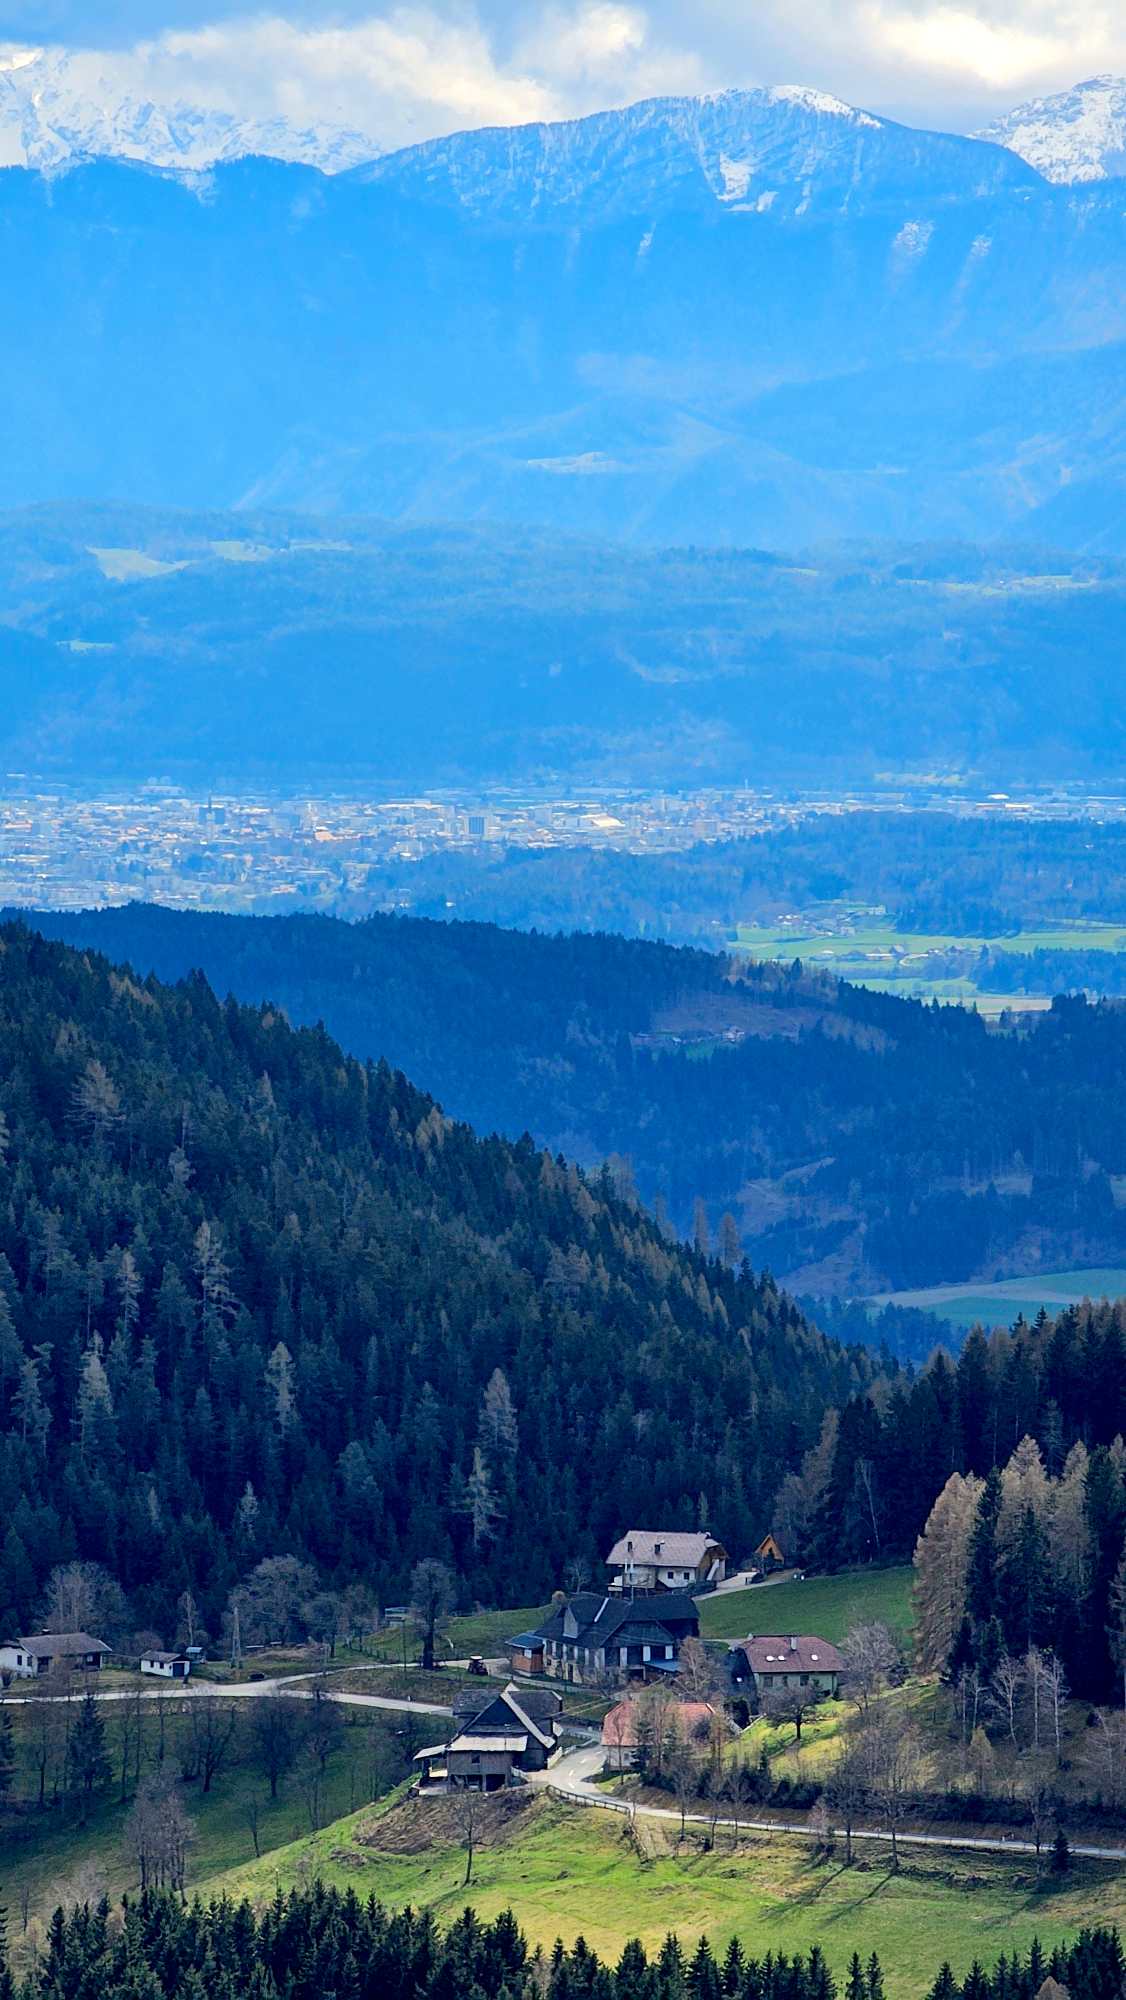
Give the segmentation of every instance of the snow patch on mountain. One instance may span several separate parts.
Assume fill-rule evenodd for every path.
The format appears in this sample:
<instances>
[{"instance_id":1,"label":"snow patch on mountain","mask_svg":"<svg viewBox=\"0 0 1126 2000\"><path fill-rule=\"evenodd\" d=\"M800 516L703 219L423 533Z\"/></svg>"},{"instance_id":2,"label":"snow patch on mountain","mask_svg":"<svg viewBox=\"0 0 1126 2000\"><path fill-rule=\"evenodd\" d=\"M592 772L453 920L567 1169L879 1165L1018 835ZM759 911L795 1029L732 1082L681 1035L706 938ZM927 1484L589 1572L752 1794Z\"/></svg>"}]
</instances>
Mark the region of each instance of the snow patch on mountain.
<instances>
[{"instance_id":1,"label":"snow patch on mountain","mask_svg":"<svg viewBox=\"0 0 1126 2000\"><path fill-rule=\"evenodd\" d=\"M1068 91L1030 101L1013 109L976 136L1007 147L1024 158L1049 180L1061 184L1092 183L1126 176L1126 79L1104 75L1089 80Z\"/></svg>"},{"instance_id":2,"label":"snow patch on mountain","mask_svg":"<svg viewBox=\"0 0 1126 2000\"><path fill-rule=\"evenodd\" d=\"M315 166L327 173L338 173L378 157L380 148L369 136L328 124L298 126L283 118L261 120L239 117L229 111L173 100L161 103L130 91L125 73L91 73L89 56L78 57L63 49L0 45L0 165L58 171L80 160L103 157L127 159L163 168L196 171L252 154Z\"/></svg>"},{"instance_id":3,"label":"snow patch on mountain","mask_svg":"<svg viewBox=\"0 0 1126 2000\"><path fill-rule=\"evenodd\" d=\"M809 87L797 85L773 86L767 94L777 103L791 103L821 116L843 118L860 127L878 129L881 121L866 112L857 109L827 93Z\"/></svg>"},{"instance_id":4,"label":"snow patch on mountain","mask_svg":"<svg viewBox=\"0 0 1126 2000\"><path fill-rule=\"evenodd\" d=\"M507 225L547 220L600 223L624 217L723 207L790 218L900 208L917 200L947 204L1037 185L1038 176L1008 150L954 135L917 131L854 108L818 90L793 85L646 100L628 107L568 121L462 132L391 153L359 172L359 178L388 184L407 195Z\"/></svg>"}]
</instances>

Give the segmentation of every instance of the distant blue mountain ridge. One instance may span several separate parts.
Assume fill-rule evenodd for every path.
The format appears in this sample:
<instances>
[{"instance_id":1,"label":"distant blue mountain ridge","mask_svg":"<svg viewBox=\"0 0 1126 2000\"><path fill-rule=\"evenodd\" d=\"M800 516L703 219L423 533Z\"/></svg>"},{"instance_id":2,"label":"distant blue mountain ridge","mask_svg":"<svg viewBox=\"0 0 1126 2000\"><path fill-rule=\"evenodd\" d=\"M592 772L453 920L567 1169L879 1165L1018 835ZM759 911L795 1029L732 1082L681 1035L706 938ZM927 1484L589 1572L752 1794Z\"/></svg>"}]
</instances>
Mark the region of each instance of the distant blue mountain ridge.
<instances>
[{"instance_id":1,"label":"distant blue mountain ridge","mask_svg":"<svg viewBox=\"0 0 1126 2000\"><path fill-rule=\"evenodd\" d=\"M51 178L17 167L0 172L0 244L10 308L0 321L0 378L5 384L0 506L99 497L163 506L283 509L577 531L638 543L792 547L858 538L1056 541L1070 552L1126 550L1126 224L1121 183L1054 185L1000 144L908 129L808 90L765 90L655 101L565 124L456 134L329 177L305 166L248 157L191 177L105 160Z\"/></svg>"}]
</instances>

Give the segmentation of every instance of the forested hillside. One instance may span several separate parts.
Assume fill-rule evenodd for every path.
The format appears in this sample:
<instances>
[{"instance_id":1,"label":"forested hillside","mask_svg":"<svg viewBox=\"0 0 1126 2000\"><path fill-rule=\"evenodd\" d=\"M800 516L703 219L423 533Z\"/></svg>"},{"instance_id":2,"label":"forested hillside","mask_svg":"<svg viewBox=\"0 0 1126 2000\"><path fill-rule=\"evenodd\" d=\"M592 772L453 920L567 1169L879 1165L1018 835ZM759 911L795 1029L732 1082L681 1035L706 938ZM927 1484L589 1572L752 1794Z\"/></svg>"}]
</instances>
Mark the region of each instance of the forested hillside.
<instances>
[{"instance_id":1,"label":"forested hillside","mask_svg":"<svg viewBox=\"0 0 1126 2000\"><path fill-rule=\"evenodd\" d=\"M627 1944L616 1967L603 1959L580 1936L571 1949L533 1950L510 1909L487 1922L471 1906L442 1934L428 1911L395 1910L319 1883L283 1898L280 1892L264 1910L222 1900L185 1907L172 1895L146 1894L127 1908L119 1925L107 1906L56 1912L42 1960L20 1989L21 2000L56 2000L56 1996L96 1992L102 2000L134 2000L139 1992L165 2000L243 2000L243 1996L278 1996L278 2000L525 2000L755 2000L835 2000L840 1989L818 1944L805 1955L770 1951L760 1960L746 1951L736 1935L718 1957L705 1936L689 1951L674 1934L651 1956L637 1939ZM947 1964L937 1968L929 2000L1035 2000L1038 1992L1074 1994L1078 2000L1111 2000L1122 1991L1125 1961L1117 1931L1105 1928L1085 1929L1069 1944L1005 1956L989 1975L977 1961L962 1983ZM847 2000L883 2000L884 1976L879 1959L858 1932L844 1989ZM13 2000L15 1987L0 1965L0 1997Z\"/></svg>"},{"instance_id":2,"label":"forested hillside","mask_svg":"<svg viewBox=\"0 0 1126 2000\"><path fill-rule=\"evenodd\" d=\"M1091 1699L1111 1699L1126 1661L1126 1312L1122 1301L1080 1307L987 1337L978 1329L970 1334L955 1365L940 1351L915 1381L901 1375L887 1390L859 1395L829 1417L819 1443L783 1481L773 1518L788 1550L825 1567L910 1556L920 1535L917 1641L924 1666L945 1670L960 1639L954 1674L974 1665L987 1684L1003 1651L1023 1658L1031 1647L1046 1647L1062 1661L1071 1687ZM959 1639L964 1614L972 1629Z\"/></svg>"},{"instance_id":3,"label":"forested hillside","mask_svg":"<svg viewBox=\"0 0 1126 2000\"><path fill-rule=\"evenodd\" d=\"M323 1021L357 1057L385 1057L421 1081L453 1115L518 1138L523 1132L583 1163L626 1158L644 1201L663 1200L681 1231L706 1222L712 1242L733 1242L726 1212L751 1259L806 1294L866 1293L1037 1269L1112 1266L1126 1260L1126 1212L1117 1199L1126 1165L1126 1009L1060 998L1049 1013L1005 1032L961 1008L934 1008L847 985L797 967L740 967L706 953L604 936L542 937L481 926L378 917L354 926L324 918L238 919L134 906L121 910L36 916L45 931L173 979L200 966L218 991L281 1004L296 1021Z\"/></svg>"},{"instance_id":4,"label":"forested hillside","mask_svg":"<svg viewBox=\"0 0 1126 2000\"><path fill-rule=\"evenodd\" d=\"M802 529L791 556L747 546L633 549L523 526L433 525L270 512L178 513L127 505L72 505L0 513L0 746L11 767L87 785L173 773L205 786L357 782L426 788L555 777L561 786L722 784L885 785L887 774L948 770L1009 787L1059 779L1062 745L1072 781L1112 782L1124 747L1116 701L1126 573L1121 556L1076 557L1042 550L886 543L878 550L804 546L819 531ZM75 191L78 173L61 182L56 203ZM604 479L579 480L588 500Z\"/></svg>"},{"instance_id":5,"label":"forested hillside","mask_svg":"<svg viewBox=\"0 0 1126 2000\"><path fill-rule=\"evenodd\" d=\"M871 1380L872 1362L813 1333L772 1286L672 1246L636 1208L525 1142L477 1139L390 1068L349 1061L322 1030L293 1032L274 1008L221 1004L199 976L171 991L12 925L0 930L0 1490L7 1500L0 1549L0 1628L27 1629L51 1569L76 1557L100 1564L126 1594L122 1616L172 1637L179 1595L190 1589L213 1635L232 1587L266 1558L287 1556L306 1587L359 1585L401 1599L416 1559L438 1556L458 1571L465 1601L542 1602L572 1555L600 1556L644 1494L655 1517L716 1520L739 1553L757 1536L780 1470L816 1435L823 1408Z\"/></svg>"}]
</instances>

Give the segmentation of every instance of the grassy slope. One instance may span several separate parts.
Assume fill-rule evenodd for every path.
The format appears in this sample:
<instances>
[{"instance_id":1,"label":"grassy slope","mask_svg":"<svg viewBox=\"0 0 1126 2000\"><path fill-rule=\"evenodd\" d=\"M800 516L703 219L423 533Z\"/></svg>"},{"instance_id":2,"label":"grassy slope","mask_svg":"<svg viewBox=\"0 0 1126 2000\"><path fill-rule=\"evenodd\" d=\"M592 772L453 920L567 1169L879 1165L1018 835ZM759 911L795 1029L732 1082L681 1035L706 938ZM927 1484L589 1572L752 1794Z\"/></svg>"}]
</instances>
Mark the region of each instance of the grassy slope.
<instances>
[{"instance_id":1,"label":"grassy slope","mask_svg":"<svg viewBox=\"0 0 1126 2000\"><path fill-rule=\"evenodd\" d=\"M537 1627L545 1619L549 1607L542 1606L504 1610L482 1611L453 1618L435 1651L441 1658L463 1658L475 1654L490 1656L502 1653L509 1638L525 1630ZM418 1657L420 1642L414 1627L392 1627L377 1635L371 1643L369 1651L390 1660L401 1661L405 1650L408 1661Z\"/></svg>"},{"instance_id":2,"label":"grassy slope","mask_svg":"<svg viewBox=\"0 0 1126 2000\"><path fill-rule=\"evenodd\" d=\"M362 1813L222 1880L222 1889L261 1898L317 1875L396 1905L432 1906L447 1922L470 1900L485 1917L511 1906L534 1943L582 1935L601 1952L613 1957L633 1935L656 1947L672 1929L689 1945L705 1933L721 1948L734 1933L756 1952L805 1950L818 1941L839 1974L854 1946L880 1953L891 2000L918 2000L947 1956L963 1975L976 1955L988 1961L1039 1936L1052 1941L1088 1922L1095 1906L1106 1922L1126 1919L1126 1870L1093 1864L1075 1869L1062 1890L1037 1891L1030 1869L999 1858L911 1857L896 1878L880 1856L848 1871L836 1860L814 1863L802 1838L752 1838L734 1854L723 1839L710 1856L692 1841L677 1856L674 1829L642 1832L648 1854L637 1853L620 1821L606 1813L543 1803L528 1825L502 1845L478 1851L471 1889L463 1888L464 1853L451 1846L418 1854L382 1853L354 1837L372 1821Z\"/></svg>"},{"instance_id":3,"label":"grassy slope","mask_svg":"<svg viewBox=\"0 0 1126 2000\"><path fill-rule=\"evenodd\" d=\"M910 1593L913 1573L909 1565L886 1569L868 1569L775 1584L752 1586L745 1590L700 1598L701 1636L714 1639L747 1637L748 1633L811 1633L837 1644L855 1622L879 1619L906 1631L913 1623Z\"/></svg>"},{"instance_id":4,"label":"grassy slope","mask_svg":"<svg viewBox=\"0 0 1126 2000\"><path fill-rule=\"evenodd\" d=\"M14 1936L20 1931L21 1893L28 1890L30 1914L45 1918L60 1898L72 1893L117 1895L136 1886L137 1872L126 1842L126 1825L132 1802L122 1805L116 1780L97 1801L83 1826L74 1805L34 1809L37 1779L31 1765L32 1710L13 1706L17 1756L16 1777L11 1806L0 1815L0 1878ZM267 1782L246 1743L244 1720L236 1758L220 1772L206 1798L197 1783L182 1785L181 1797L195 1828L188 1877L194 1886L244 1862L254 1849L246 1808L254 1800L259 1808L259 1842L264 1852L291 1843L310 1829L306 1796L297 1772L283 1781L277 1803L270 1802ZM398 1768L391 1750L376 1755L375 1746L387 1727L374 1710L353 1710L345 1721L339 1748L329 1762L322 1818L348 1813L368 1795L374 1765L385 1784ZM166 1720L166 1767L178 1773L183 1715L170 1710ZM144 1767L147 1773L156 1764L159 1728L155 1714L145 1717ZM107 1748L117 1777L117 1748L112 1708L107 1712ZM415 1740L422 1740L422 1717L412 1720Z\"/></svg>"}]
</instances>

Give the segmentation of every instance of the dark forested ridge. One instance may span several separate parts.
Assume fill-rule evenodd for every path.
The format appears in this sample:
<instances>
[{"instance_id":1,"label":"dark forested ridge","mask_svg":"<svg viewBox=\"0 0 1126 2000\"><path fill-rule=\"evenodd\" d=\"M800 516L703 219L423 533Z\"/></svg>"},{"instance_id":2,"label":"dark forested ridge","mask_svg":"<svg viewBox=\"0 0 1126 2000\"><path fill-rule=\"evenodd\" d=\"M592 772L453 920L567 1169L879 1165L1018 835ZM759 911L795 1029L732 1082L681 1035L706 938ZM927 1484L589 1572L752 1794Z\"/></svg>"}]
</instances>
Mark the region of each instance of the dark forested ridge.
<instances>
[{"instance_id":1,"label":"dark forested ridge","mask_svg":"<svg viewBox=\"0 0 1126 2000\"><path fill-rule=\"evenodd\" d=\"M803 547L790 559L753 547L629 549L525 527L447 526L257 512L182 514L124 506L78 506L0 513L0 748L10 767L83 785L173 772L202 785L308 784L313 773L346 783L480 784L554 774L564 790L573 783L742 785L750 771L777 785L884 783L888 772L947 770L1015 787L1058 780L1062 747L1074 781L1115 783L1125 742L1117 699L1126 561L1024 549Z\"/></svg>"},{"instance_id":2,"label":"dark forested ridge","mask_svg":"<svg viewBox=\"0 0 1126 2000\"><path fill-rule=\"evenodd\" d=\"M98 948L169 979L201 966L218 991L281 1004L296 1021L323 1021L357 1057L387 1057L479 1129L524 1133L585 1163L627 1156L644 1200L664 1199L678 1227L688 1229L699 1197L714 1241L729 1210L750 1258L802 1292L859 1294L1040 1269L1110 1266L1126 1260L1126 1214L1115 1193L1126 1167L1126 1008L1067 997L1028 1023L1002 1031L962 1008L936 1008L850 986L795 967L742 967L736 981L726 961L702 952L606 936L543 937L477 925L376 917L354 926L323 917L231 918L133 906L121 910L36 916L47 933Z\"/></svg>"},{"instance_id":3,"label":"dark forested ridge","mask_svg":"<svg viewBox=\"0 0 1126 2000\"><path fill-rule=\"evenodd\" d=\"M815 1435L823 1407L870 1381L874 1364L813 1332L771 1285L683 1251L629 1204L523 1141L479 1140L388 1067L349 1061L322 1030L292 1031L273 1008L221 1004L198 975L171 991L12 925L0 931L0 1489L10 1500L0 1544L0 1626L27 1630L50 1570L76 1556L102 1564L123 1586L134 1623L172 1633L178 1595L190 1587L214 1633L230 1588L266 1556L289 1555L340 1587L360 1579L383 1597L403 1595L414 1560L437 1555L457 1569L466 1601L541 1602L571 1554L601 1555L642 1492L656 1517L719 1520L734 1546L750 1545L782 1467Z\"/></svg>"},{"instance_id":4,"label":"dark forested ridge","mask_svg":"<svg viewBox=\"0 0 1126 2000\"><path fill-rule=\"evenodd\" d=\"M1119 821L966 815L928 810L830 811L738 840L709 840L672 853L604 847L519 848L492 842L370 862L363 878L364 909L392 907L416 916L473 919L524 929L610 932L724 948L741 924L774 924L793 913L825 915L825 905L850 904L885 913L899 930L999 939L1041 925L1126 921L1126 825ZM1105 990L1098 965L1090 977L1071 975L1068 985ZM1012 960L994 951L990 984ZM357 915L341 879L339 911Z\"/></svg>"},{"instance_id":5,"label":"dark forested ridge","mask_svg":"<svg viewBox=\"0 0 1126 2000\"><path fill-rule=\"evenodd\" d=\"M835 2000L839 1989L819 1945L806 1956L770 1952L761 1960L748 1955L735 1937L718 1960L705 1938L687 1953L673 1934L651 1958L638 1940L627 1944L616 1967L602 1961L580 1936L570 1949L532 1950L510 1910L486 1923L470 1907L443 1933L430 1914L409 1909L399 1912L320 1885L276 1898L263 1910L223 1901L187 1906L171 1895L147 1894L127 1905L121 1922L106 1904L55 1913L42 1962L20 1988L20 2000L75 2000L92 1992L107 2000L251 2000ZM928 2000L1035 2000L1042 1989L1084 2000L1119 2000L1126 1972L1120 1938L1111 1927L1093 1927L1048 1954L1035 1942L1028 1953L1002 1957L990 1975L976 1962L963 1983L945 1966L939 1968ZM847 2000L884 2000L880 1959L857 1937L845 1987ZM16 1984L0 1968L0 2000L15 2000Z\"/></svg>"}]
</instances>

